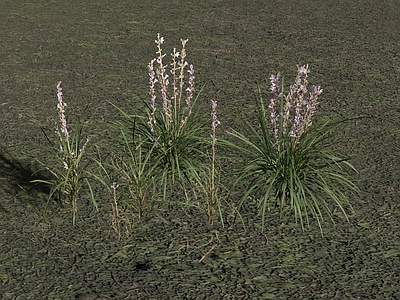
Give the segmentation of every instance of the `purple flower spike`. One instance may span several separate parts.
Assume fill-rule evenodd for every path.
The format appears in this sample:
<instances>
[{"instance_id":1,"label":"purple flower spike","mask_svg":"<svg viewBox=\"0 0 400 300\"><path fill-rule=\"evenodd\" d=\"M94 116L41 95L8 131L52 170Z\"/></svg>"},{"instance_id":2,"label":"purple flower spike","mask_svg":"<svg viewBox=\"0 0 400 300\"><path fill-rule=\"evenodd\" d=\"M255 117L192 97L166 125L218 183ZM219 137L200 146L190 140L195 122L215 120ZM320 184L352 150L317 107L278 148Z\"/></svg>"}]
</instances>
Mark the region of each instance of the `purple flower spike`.
<instances>
[{"instance_id":1,"label":"purple flower spike","mask_svg":"<svg viewBox=\"0 0 400 300\"><path fill-rule=\"evenodd\" d=\"M310 72L308 64L301 67L297 66L298 70L294 85L290 85L288 94L282 97L279 84L280 74L275 75L271 75L270 79L271 85L270 89L273 94L273 97L270 101L269 110L270 108L270 119L272 126L273 135L277 141L281 133L294 139L294 142L297 143L303 134L312 124L311 119L315 112L318 103L317 98L322 92L321 86L312 86L311 91L308 91L307 87L308 83L307 78ZM281 111L281 99L285 101L283 104L283 108ZM282 128L279 128L280 120L281 120Z\"/></svg>"},{"instance_id":2,"label":"purple flower spike","mask_svg":"<svg viewBox=\"0 0 400 300\"><path fill-rule=\"evenodd\" d=\"M57 107L59 115L60 126L61 132L66 139L67 140L69 140L69 133L67 127L67 123L65 115L65 110L66 106L67 106L65 102L63 102L62 95L63 95L61 85L61 81L59 81L57 85L57 91L58 102ZM60 131L59 133L57 129L56 132L59 136L60 135Z\"/></svg>"},{"instance_id":3,"label":"purple flower spike","mask_svg":"<svg viewBox=\"0 0 400 300\"><path fill-rule=\"evenodd\" d=\"M217 101L215 100L211 100L212 112L211 110L212 121L211 125L212 129L212 132L210 136L211 137L212 145L212 146L213 151L217 140L216 135L216 128L219 124L220 126L220 121L218 119L216 111L217 107Z\"/></svg>"}]
</instances>

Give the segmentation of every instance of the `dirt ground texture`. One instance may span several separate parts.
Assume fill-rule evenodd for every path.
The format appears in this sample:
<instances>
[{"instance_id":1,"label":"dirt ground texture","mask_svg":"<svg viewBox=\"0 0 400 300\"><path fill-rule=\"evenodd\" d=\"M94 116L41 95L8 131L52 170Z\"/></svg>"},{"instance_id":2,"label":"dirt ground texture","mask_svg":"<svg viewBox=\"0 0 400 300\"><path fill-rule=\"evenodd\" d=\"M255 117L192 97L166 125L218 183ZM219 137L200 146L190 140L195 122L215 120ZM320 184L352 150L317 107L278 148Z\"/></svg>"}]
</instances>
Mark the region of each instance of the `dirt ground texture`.
<instances>
[{"instance_id":1,"label":"dirt ground texture","mask_svg":"<svg viewBox=\"0 0 400 300\"><path fill-rule=\"evenodd\" d=\"M350 0L324 1L203 0L195 1L109 1L5 0L0 2L0 198L0 299L353 299L400 299L400 205L399 145L400 133L400 7L397 1ZM42 220L45 191L31 185L34 157L44 159L43 147L46 143L41 127L51 128L56 117L56 83L61 79L68 108L76 115L88 104L96 118L89 130L96 137L103 140L109 133L108 124L119 116L110 101L127 110L139 105L138 97L148 98L147 64L155 55L155 39L158 32L165 38L164 50L168 53L180 44L180 38L188 38L188 60L195 66L197 87L205 86L198 105L208 113L210 99L218 100L222 132L239 124L235 120L254 118L254 92L273 74L279 72L294 79L297 65L310 64L311 83L321 85L323 90L317 116L364 117L356 122L348 123L337 135L334 147L343 156L348 157L359 173L354 179L361 190L359 197L351 200L355 211L348 224L338 213L336 227L328 222L323 224L324 237L315 225L302 232L290 217L282 219L274 212L267 216L266 229L263 233L255 209L250 206L244 211L246 230L239 224L223 228L218 224L208 226L205 216L196 211L184 213L171 205L135 225L129 238L117 239L110 226L111 198L106 194L98 200L101 208L97 212L85 201L80 202L77 224L73 228L69 208L54 204L50 206L47 220Z\"/></svg>"}]
</instances>

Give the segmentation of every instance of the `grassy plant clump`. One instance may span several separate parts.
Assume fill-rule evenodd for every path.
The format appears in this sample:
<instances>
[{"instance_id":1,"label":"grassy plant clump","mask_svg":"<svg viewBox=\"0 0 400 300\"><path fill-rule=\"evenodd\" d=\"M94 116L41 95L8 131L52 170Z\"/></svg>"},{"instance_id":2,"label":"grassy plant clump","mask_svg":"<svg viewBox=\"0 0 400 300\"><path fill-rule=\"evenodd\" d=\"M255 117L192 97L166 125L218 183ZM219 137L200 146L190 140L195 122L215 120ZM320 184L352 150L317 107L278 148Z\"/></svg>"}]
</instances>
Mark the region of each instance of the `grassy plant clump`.
<instances>
[{"instance_id":1,"label":"grassy plant clump","mask_svg":"<svg viewBox=\"0 0 400 300\"><path fill-rule=\"evenodd\" d=\"M148 65L151 100L145 129L143 133L152 143L148 146L154 149L155 163L161 174L163 187L165 192L168 184L178 182L186 194L187 184L200 183L199 172L203 165L202 160L205 156L204 125L193 111L196 99L194 95L195 89L195 80L194 67L186 61L186 47L187 40L181 40L182 45L181 52L174 50L171 54L172 60L168 76L168 66L164 64L163 59L165 55L162 51L163 38L158 35L156 42L158 50L158 57L152 60ZM157 105L157 98L161 100L161 105ZM187 83L185 82L186 74L188 74ZM158 84L158 93L155 91Z\"/></svg>"},{"instance_id":2,"label":"grassy plant clump","mask_svg":"<svg viewBox=\"0 0 400 300\"><path fill-rule=\"evenodd\" d=\"M206 143L204 137L205 127L199 116L193 112L196 100L195 93L195 75L193 65L189 65L186 59L186 47L187 40L181 40L182 47L180 52L174 49L171 55L171 63L164 64L165 55L161 49L165 39L158 34L156 41L157 47L157 56L148 65L150 102L146 104L147 109L145 118L142 113L132 116L120 109L119 110L129 121L128 125L119 122L120 128L125 132L129 131L128 126L135 124L135 134L129 136L130 141L123 141L139 145L146 157L146 163L151 163L152 177L162 189L163 199L166 199L168 191L173 191L176 186L188 199L190 191L195 191L195 186L201 185L200 171L204 166L204 161L206 157ZM133 142L132 139L140 139L139 143Z\"/></svg>"},{"instance_id":3,"label":"grassy plant clump","mask_svg":"<svg viewBox=\"0 0 400 300\"><path fill-rule=\"evenodd\" d=\"M112 189L113 195L113 223L119 224L123 220L128 221L129 217L122 216L123 207L125 207L134 215L139 219L143 217L147 210L151 209L154 201L157 196L156 181L157 173L155 167L151 162L151 158L153 154L153 149L148 149L144 146L146 141L136 134L136 125L134 122L132 131L125 131L124 123L116 122L113 127L119 131L119 143L121 147L113 155L111 166L113 179ZM121 197L116 198L116 186L121 186L122 190ZM120 235L119 225L113 227L118 229L116 232ZM112 177L109 173L107 177ZM117 205L119 201L121 205Z\"/></svg>"},{"instance_id":4,"label":"grassy plant clump","mask_svg":"<svg viewBox=\"0 0 400 300\"><path fill-rule=\"evenodd\" d=\"M249 181L248 186L238 205L239 209L248 198L256 199L259 206L259 212L262 218L262 228L264 229L266 212L278 206L282 215L288 208L293 212L297 221L299 220L303 229L305 224L310 225L310 216L315 218L322 232L322 222L325 214L334 222L331 204L339 209L347 219L346 207L351 208L350 202L344 191L358 192L358 188L350 179L349 170L356 171L354 167L346 160L339 157L326 147L326 142L330 137L333 128L342 122L324 122L314 125L312 121L322 89L318 86L313 86L309 92L307 78L310 71L307 65L298 68L298 72L295 83L290 86L289 92L285 96L281 89L279 73L270 77L272 97L267 109L260 92L257 114L258 126L254 127L248 124L246 134L231 130L230 134L242 142L243 146L230 144L248 158L236 182Z\"/></svg>"},{"instance_id":5,"label":"grassy plant clump","mask_svg":"<svg viewBox=\"0 0 400 300\"><path fill-rule=\"evenodd\" d=\"M50 192L48 196L48 200L46 206L46 212L51 201L55 195L62 198L66 197L72 206L73 220L74 226L77 210L77 203L82 187L86 186L93 204L97 209L97 204L94 198L92 186L89 179L95 177L87 170L90 163L88 151L89 138L84 135L84 125L80 117L73 130L69 129L67 125L66 110L66 104L63 100L62 95L61 81L57 85L57 92L58 102L57 107L59 120L56 123L56 128L52 135L53 136L45 135L52 148L53 157L47 162L38 161L43 166L43 170L50 172L53 178L47 180L41 179L34 180L33 182L46 184L50 186Z\"/></svg>"}]
</instances>

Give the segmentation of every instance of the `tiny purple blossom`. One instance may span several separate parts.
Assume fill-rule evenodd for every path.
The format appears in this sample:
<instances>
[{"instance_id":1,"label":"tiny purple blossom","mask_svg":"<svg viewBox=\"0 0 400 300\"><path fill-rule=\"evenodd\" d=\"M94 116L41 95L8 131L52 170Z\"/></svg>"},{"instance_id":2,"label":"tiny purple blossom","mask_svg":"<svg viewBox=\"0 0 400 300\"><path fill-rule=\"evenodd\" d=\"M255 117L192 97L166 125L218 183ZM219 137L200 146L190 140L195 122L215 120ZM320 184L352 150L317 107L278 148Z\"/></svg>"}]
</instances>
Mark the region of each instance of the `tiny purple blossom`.
<instances>
[{"instance_id":1,"label":"tiny purple blossom","mask_svg":"<svg viewBox=\"0 0 400 300\"><path fill-rule=\"evenodd\" d=\"M186 44L188 41L188 39L181 39L182 47L185 48Z\"/></svg>"},{"instance_id":2,"label":"tiny purple blossom","mask_svg":"<svg viewBox=\"0 0 400 300\"><path fill-rule=\"evenodd\" d=\"M157 36L157 40L155 40L155 43L160 46L162 43L163 45L164 39L164 37L160 37L160 35L158 32Z\"/></svg>"},{"instance_id":3,"label":"tiny purple blossom","mask_svg":"<svg viewBox=\"0 0 400 300\"><path fill-rule=\"evenodd\" d=\"M176 48L174 48L173 51L172 56L176 58L179 58L180 54L180 52L176 51Z\"/></svg>"},{"instance_id":4,"label":"tiny purple blossom","mask_svg":"<svg viewBox=\"0 0 400 300\"><path fill-rule=\"evenodd\" d=\"M310 72L308 64L306 65L300 66L302 67L297 66L298 68L298 72L300 76L301 78L301 76L305 76L309 74Z\"/></svg>"}]
</instances>

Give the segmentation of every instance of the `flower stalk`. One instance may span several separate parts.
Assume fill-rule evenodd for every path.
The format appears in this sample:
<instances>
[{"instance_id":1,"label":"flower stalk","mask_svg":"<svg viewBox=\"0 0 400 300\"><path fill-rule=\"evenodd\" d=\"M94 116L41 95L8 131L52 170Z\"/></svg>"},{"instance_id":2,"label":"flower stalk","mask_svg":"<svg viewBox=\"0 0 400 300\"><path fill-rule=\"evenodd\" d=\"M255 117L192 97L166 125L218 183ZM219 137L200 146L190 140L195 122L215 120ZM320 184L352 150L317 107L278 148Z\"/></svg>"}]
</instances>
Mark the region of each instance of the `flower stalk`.
<instances>
[{"instance_id":1,"label":"flower stalk","mask_svg":"<svg viewBox=\"0 0 400 300\"><path fill-rule=\"evenodd\" d=\"M270 80L271 85L270 89L273 95L269 103L270 115L270 122L271 120L273 134L276 141L285 137L291 137L295 144L298 144L301 137L308 129L312 124L312 118L315 113L318 102L318 98L323 91L320 86L312 86L311 91L307 90L308 81L307 79L310 72L308 64L300 67L298 65L298 73L294 84L290 86L288 94L283 97L280 88L281 83L280 82L281 75L279 73L275 75L271 75Z\"/></svg>"},{"instance_id":2,"label":"flower stalk","mask_svg":"<svg viewBox=\"0 0 400 300\"><path fill-rule=\"evenodd\" d=\"M215 148L217 140L216 133L216 128L221 124L217 116L217 100L211 100L211 115L212 119L211 126L211 132L210 136L211 138L211 160L210 187L210 191L209 199L207 207L207 212L209 224L213 225L213 218L216 212L218 204L218 199L216 183L215 182L217 174L216 173L216 150Z\"/></svg>"}]
</instances>

